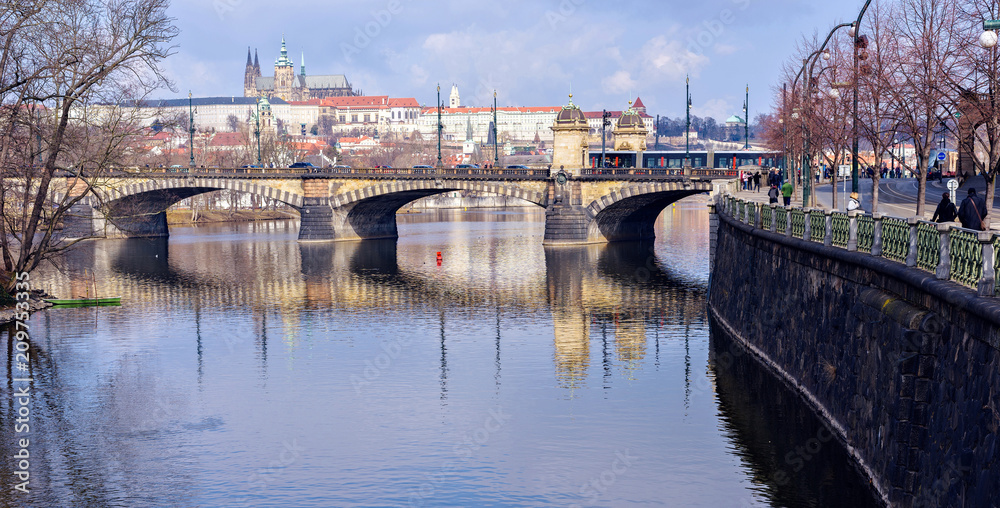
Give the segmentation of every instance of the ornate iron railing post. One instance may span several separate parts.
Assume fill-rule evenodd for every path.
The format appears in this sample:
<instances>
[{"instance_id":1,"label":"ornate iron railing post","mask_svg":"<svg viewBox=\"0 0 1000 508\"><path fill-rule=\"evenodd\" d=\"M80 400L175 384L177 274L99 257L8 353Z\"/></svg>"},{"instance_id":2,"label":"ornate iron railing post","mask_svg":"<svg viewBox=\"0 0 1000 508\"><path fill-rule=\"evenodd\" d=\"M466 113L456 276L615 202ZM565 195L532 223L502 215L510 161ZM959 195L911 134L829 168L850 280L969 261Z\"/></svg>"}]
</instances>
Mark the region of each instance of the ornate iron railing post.
<instances>
[{"instance_id":1,"label":"ornate iron railing post","mask_svg":"<svg viewBox=\"0 0 1000 508\"><path fill-rule=\"evenodd\" d=\"M776 233L776 227L777 223L776 216L776 209L778 205L774 203L769 204L771 214L770 229L770 233Z\"/></svg>"},{"instance_id":2,"label":"ornate iron railing post","mask_svg":"<svg viewBox=\"0 0 1000 508\"><path fill-rule=\"evenodd\" d=\"M910 217L906 220L909 227L909 246L905 263L909 267L914 267L917 265L918 253L918 226L920 219L916 217Z\"/></svg>"},{"instance_id":3,"label":"ornate iron railing post","mask_svg":"<svg viewBox=\"0 0 1000 508\"><path fill-rule=\"evenodd\" d=\"M871 252L871 256L881 257L883 248L883 225L882 220L884 216L882 213L874 213L872 214L874 224L873 229L873 240Z\"/></svg>"},{"instance_id":4,"label":"ornate iron railing post","mask_svg":"<svg viewBox=\"0 0 1000 508\"><path fill-rule=\"evenodd\" d=\"M784 232L785 236L791 238L793 235L793 225L792 214L793 206L786 206L786 227Z\"/></svg>"},{"instance_id":5,"label":"ornate iron railing post","mask_svg":"<svg viewBox=\"0 0 1000 508\"><path fill-rule=\"evenodd\" d=\"M982 297L995 297L996 280L995 279L996 275L994 266L995 260L995 256L993 240L993 233L988 231L978 232L978 239L982 249L982 276L978 284L978 294Z\"/></svg>"},{"instance_id":6,"label":"ornate iron railing post","mask_svg":"<svg viewBox=\"0 0 1000 508\"><path fill-rule=\"evenodd\" d=\"M824 210L825 220L825 228L823 244L827 247L831 247L833 243L833 210Z\"/></svg>"},{"instance_id":7,"label":"ornate iron railing post","mask_svg":"<svg viewBox=\"0 0 1000 508\"><path fill-rule=\"evenodd\" d=\"M803 209L804 215L804 225L803 240L807 241L811 241L811 237L812 233L811 229L811 216L814 209L808 208Z\"/></svg>"},{"instance_id":8,"label":"ornate iron railing post","mask_svg":"<svg viewBox=\"0 0 1000 508\"><path fill-rule=\"evenodd\" d=\"M856 252L858 248L858 243L857 239L858 233L858 222L857 218L859 214L857 210L848 211L849 227L849 236L847 246L847 251Z\"/></svg>"},{"instance_id":9,"label":"ornate iron railing post","mask_svg":"<svg viewBox=\"0 0 1000 508\"><path fill-rule=\"evenodd\" d=\"M938 266L935 273L937 280L950 280L951 265L950 232L952 226L946 223L938 223L936 227L940 237L940 257Z\"/></svg>"}]
</instances>

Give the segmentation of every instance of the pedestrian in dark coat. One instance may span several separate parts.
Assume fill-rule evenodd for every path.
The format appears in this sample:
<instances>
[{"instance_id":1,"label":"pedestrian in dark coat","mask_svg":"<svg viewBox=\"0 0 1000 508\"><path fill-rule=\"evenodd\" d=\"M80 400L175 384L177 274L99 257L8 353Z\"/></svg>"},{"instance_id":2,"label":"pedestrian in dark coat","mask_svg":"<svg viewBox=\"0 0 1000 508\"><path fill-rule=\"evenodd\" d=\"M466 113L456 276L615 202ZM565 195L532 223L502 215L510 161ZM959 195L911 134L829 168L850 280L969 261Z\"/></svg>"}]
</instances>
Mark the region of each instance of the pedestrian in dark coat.
<instances>
[{"instance_id":1,"label":"pedestrian in dark coat","mask_svg":"<svg viewBox=\"0 0 1000 508\"><path fill-rule=\"evenodd\" d=\"M773 183L770 188L768 192L769 202L771 204L778 204L779 191L777 183Z\"/></svg>"},{"instance_id":2,"label":"pedestrian in dark coat","mask_svg":"<svg viewBox=\"0 0 1000 508\"><path fill-rule=\"evenodd\" d=\"M950 199L950 194L946 191L943 195L942 199L935 211L932 220L934 222L950 222L955 220L958 215L958 211L956 206Z\"/></svg>"},{"instance_id":3,"label":"pedestrian in dark coat","mask_svg":"<svg viewBox=\"0 0 1000 508\"><path fill-rule=\"evenodd\" d=\"M985 200L978 195L975 188L969 188L967 197L962 203L958 212L958 216L964 228L980 231L987 229L983 220L986 216L987 212Z\"/></svg>"}]
</instances>

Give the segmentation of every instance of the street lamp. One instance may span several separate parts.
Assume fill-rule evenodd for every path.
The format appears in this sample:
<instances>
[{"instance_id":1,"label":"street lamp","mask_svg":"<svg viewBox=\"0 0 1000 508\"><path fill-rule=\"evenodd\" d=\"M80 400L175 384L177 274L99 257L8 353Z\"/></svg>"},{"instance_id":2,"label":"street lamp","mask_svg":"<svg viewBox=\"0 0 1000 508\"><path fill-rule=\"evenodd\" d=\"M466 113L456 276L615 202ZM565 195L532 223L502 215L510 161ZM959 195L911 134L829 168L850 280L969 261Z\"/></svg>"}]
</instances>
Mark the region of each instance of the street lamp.
<instances>
[{"instance_id":1,"label":"street lamp","mask_svg":"<svg viewBox=\"0 0 1000 508\"><path fill-rule=\"evenodd\" d=\"M749 86L747 83L746 92L746 96L744 105L743 109L744 113L745 131L745 143L744 150L750 150L749 139L749 108L748 110L749 102Z\"/></svg>"},{"instance_id":2,"label":"street lamp","mask_svg":"<svg viewBox=\"0 0 1000 508\"><path fill-rule=\"evenodd\" d=\"M602 148L601 167L602 169L606 167L606 128L611 125L610 119L611 115L607 110L603 110L602 115Z\"/></svg>"},{"instance_id":3,"label":"street lamp","mask_svg":"<svg viewBox=\"0 0 1000 508\"><path fill-rule=\"evenodd\" d=\"M689 81L689 75L686 80L686 129L685 133L686 143L686 147L684 163L684 168L690 168L692 165L690 154L690 136L691 120L690 115L692 104Z\"/></svg>"},{"instance_id":4,"label":"street lamp","mask_svg":"<svg viewBox=\"0 0 1000 508\"><path fill-rule=\"evenodd\" d=\"M987 49L995 47L998 41L998 35L996 30L1000 29L1000 20L984 20L984 30L979 39L980 46Z\"/></svg>"},{"instance_id":5,"label":"street lamp","mask_svg":"<svg viewBox=\"0 0 1000 508\"><path fill-rule=\"evenodd\" d=\"M854 68L854 80L855 84L853 94L853 119L852 132L853 136L852 153L852 192L856 193L860 191L859 184L859 165L858 158L859 146L858 123L858 98L859 76L859 49L867 45L866 39L859 37L859 29L863 16L871 3L871 0L867 0L859 14L855 22L851 27L849 34L853 38L854 54L853 60Z\"/></svg>"},{"instance_id":6,"label":"street lamp","mask_svg":"<svg viewBox=\"0 0 1000 508\"><path fill-rule=\"evenodd\" d=\"M195 131L193 113L193 97L191 91L189 90L189 139L190 157L190 161L189 168L194 168L195 164L193 145L193 136Z\"/></svg>"},{"instance_id":7,"label":"street lamp","mask_svg":"<svg viewBox=\"0 0 1000 508\"><path fill-rule=\"evenodd\" d=\"M260 125L260 96L258 96L256 102L255 130L255 134L257 143L258 151L258 156L257 163L258 167L262 167L261 145L260 138L260 132L261 134Z\"/></svg>"},{"instance_id":8,"label":"street lamp","mask_svg":"<svg viewBox=\"0 0 1000 508\"><path fill-rule=\"evenodd\" d=\"M437 107L438 111L437 120L437 168L439 169L443 168L441 149L441 142L443 126L442 121L442 105L440 95L440 83L437 86Z\"/></svg>"},{"instance_id":9,"label":"street lamp","mask_svg":"<svg viewBox=\"0 0 1000 508\"><path fill-rule=\"evenodd\" d=\"M494 89L493 121L494 152L494 169L499 164L498 151L498 143L497 120L497 94Z\"/></svg>"}]
</instances>

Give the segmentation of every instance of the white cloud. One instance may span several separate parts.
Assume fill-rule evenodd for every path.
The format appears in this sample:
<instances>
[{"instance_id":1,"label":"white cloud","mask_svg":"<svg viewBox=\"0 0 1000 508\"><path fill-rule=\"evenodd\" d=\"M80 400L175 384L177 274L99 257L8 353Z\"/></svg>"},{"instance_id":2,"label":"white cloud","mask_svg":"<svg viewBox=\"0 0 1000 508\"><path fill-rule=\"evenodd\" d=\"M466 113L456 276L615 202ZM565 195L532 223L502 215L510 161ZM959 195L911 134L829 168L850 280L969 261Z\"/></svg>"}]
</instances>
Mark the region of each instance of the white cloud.
<instances>
[{"instance_id":1,"label":"white cloud","mask_svg":"<svg viewBox=\"0 0 1000 508\"><path fill-rule=\"evenodd\" d=\"M702 68L708 65L709 61L708 57L696 54L688 50L679 39L668 39L666 35L660 35L646 42L640 52L639 66L643 69L643 77L647 79L674 81L683 81L687 74L697 76Z\"/></svg>"},{"instance_id":2,"label":"white cloud","mask_svg":"<svg viewBox=\"0 0 1000 508\"><path fill-rule=\"evenodd\" d=\"M696 103L692 105L692 114L701 117L711 117L715 119L719 122L723 122L733 114L733 110L728 102L722 99L711 99L700 105Z\"/></svg>"},{"instance_id":3,"label":"white cloud","mask_svg":"<svg viewBox=\"0 0 1000 508\"><path fill-rule=\"evenodd\" d=\"M722 43L715 44L714 50L716 54L721 55L730 55L735 53L740 49L733 45L726 44Z\"/></svg>"},{"instance_id":4,"label":"white cloud","mask_svg":"<svg viewBox=\"0 0 1000 508\"><path fill-rule=\"evenodd\" d=\"M632 93L636 92L637 82L632 78L630 73L624 70L620 70L602 81L603 91L609 94L619 94Z\"/></svg>"}]
</instances>

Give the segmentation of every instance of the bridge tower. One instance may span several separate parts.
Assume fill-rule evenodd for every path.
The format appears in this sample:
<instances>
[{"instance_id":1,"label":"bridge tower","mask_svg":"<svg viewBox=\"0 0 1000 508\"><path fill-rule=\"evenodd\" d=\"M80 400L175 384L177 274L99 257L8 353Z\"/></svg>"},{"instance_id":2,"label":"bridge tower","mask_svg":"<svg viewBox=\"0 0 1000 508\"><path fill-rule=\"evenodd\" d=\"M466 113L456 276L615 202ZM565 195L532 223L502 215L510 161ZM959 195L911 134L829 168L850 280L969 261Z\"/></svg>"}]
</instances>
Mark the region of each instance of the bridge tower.
<instances>
[{"instance_id":1,"label":"bridge tower","mask_svg":"<svg viewBox=\"0 0 1000 508\"><path fill-rule=\"evenodd\" d=\"M573 103L571 93L568 105L564 106L558 115L552 127L554 134L552 168L562 170L569 174L580 177L582 167L586 167L589 156L589 127L586 117L580 108Z\"/></svg>"},{"instance_id":2,"label":"bridge tower","mask_svg":"<svg viewBox=\"0 0 1000 508\"><path fill-rule=\"evenodd\" d=\"M633 108L630 100L630 107L622 115L615 126L614 133L615 151L637 151L636 163L636 167L643 168L643 152L647 150L646 139L648 132L645 127L645 124L640 114Z\"/></svg>"}]
</instances>

